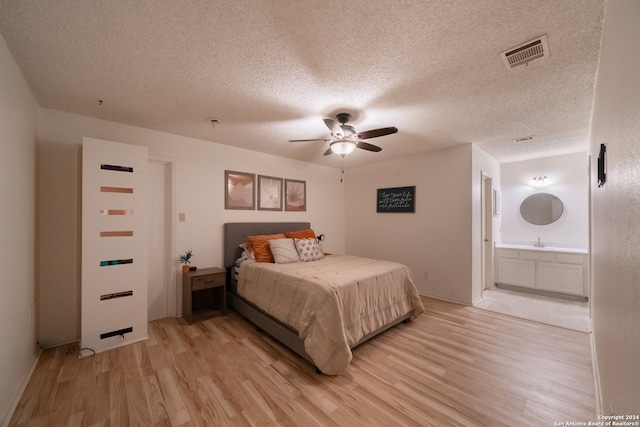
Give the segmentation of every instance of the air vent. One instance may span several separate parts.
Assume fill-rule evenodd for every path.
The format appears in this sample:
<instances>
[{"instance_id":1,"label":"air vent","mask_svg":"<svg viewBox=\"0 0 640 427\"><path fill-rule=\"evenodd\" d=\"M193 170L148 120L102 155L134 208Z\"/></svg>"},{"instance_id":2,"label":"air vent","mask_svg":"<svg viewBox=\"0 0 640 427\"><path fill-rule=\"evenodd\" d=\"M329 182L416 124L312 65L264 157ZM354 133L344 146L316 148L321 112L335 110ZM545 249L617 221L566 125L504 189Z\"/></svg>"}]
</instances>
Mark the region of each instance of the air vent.
<instances>
[{"instance_id":1,"label":"air vent","mask_svg":"<svg viewBox=\"0 0 640 427\"><path fill-rule=\"evenodd\" d=\"M522 137L514 139L514 142L518 143L521 142L529 141L534 139L536 137L532 136L525 136L527 137Z\"/></svg>"},{"instance_id":2,"label":"air vent","mask_svg":"<svg viewBox=\"0 0 640 427\"><path fill-rule=\"evenodd\" d=\"M509 70L521 65L527 64L532 61L543 58L549 55L549 50L547 40L547 36L545 35L513 48L501 53L500 55L506 68Z\"/></svg>"}]
</instances>

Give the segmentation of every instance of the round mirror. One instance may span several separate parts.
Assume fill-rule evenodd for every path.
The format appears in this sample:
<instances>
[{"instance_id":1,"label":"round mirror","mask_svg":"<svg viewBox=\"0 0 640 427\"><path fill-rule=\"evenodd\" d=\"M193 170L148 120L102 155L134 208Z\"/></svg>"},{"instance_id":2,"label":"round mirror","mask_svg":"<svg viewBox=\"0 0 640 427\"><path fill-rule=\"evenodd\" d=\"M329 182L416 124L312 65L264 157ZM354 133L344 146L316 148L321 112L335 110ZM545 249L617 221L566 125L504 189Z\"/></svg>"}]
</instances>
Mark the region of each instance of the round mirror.
<instances>
[{"instance_id":1,"label":"round mirror","mask_svg":"<svg viewBox=\"0 0 640 427\"><path fill-rule=\"evenodd\" d=\"M523 218L529 223L537 225L545 225L553 223L560 218L563 212L563 202L557 197L548 193L537 193L526 198L522 203L520 207L520 212Z\"/></svg>"}]
</instances>

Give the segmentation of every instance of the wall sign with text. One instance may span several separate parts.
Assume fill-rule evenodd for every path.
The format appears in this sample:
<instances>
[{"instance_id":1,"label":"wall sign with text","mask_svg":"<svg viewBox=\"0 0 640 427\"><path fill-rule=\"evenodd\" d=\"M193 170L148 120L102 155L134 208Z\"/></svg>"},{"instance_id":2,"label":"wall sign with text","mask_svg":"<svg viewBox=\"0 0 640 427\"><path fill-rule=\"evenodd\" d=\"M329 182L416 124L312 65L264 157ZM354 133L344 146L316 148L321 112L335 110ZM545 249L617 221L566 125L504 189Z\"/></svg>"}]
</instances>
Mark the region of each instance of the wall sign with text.
<instances>
[{"instance_id":1,"label":"wall sign with text","mask_svg":"<svg viewBox=\"0 0 640 427\"><path fill-rule=\"evenodd\" d=\"M406 187L402 187L377 189L377 213L415 213L415 186L408 186Z\"/></svg>"}]
</instances>

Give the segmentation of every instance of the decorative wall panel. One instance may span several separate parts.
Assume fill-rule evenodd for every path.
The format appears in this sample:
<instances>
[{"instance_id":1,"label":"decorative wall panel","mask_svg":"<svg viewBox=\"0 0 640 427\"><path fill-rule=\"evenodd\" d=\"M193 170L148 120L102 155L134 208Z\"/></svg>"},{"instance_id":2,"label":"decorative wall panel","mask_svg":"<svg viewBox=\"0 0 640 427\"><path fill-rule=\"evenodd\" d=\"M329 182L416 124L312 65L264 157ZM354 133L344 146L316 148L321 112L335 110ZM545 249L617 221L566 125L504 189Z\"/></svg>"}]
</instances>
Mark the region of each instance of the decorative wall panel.
<instances>
[{"instance_id":1,"label":"decorative wall panel","mask_svg":"<svg viewBox=\"0 0 640 427\"><path fill-rule=\"evenodd\" d=\"M148 152L146 147L117 143L84 137L82 153L82 236L81 347L99 352L148 338L147 327L147 234L145 217L147 212L146 200ZM92 354L90 350L83 350L82 356Z\"/></svg>"}]
</instances>

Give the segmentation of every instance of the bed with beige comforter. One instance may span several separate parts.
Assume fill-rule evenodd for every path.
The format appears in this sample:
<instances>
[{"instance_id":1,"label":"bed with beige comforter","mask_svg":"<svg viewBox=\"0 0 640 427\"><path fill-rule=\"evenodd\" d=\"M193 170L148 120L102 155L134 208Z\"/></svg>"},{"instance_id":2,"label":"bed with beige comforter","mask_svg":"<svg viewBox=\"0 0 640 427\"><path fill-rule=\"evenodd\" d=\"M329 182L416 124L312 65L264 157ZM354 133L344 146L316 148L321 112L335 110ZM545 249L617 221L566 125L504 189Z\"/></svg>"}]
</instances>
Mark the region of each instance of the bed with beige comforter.
<instances>
[{"instance_id":1,"label":"bed with beige comforter","mask_svg":"<svg viewBox=\"0 0 640 427\"><path fill-rule=\"evenodd\" d=\"M364 337L409 313L411 320L425 311L408 267L398 263L345 255L332 255L316 261L285 264L265 263L248 260L242 263L239 269L237 291L241 296L280 321L294 328L304 342L304 347L318 369L327 374L335 375L346 371L352 358L351 349Z\"/></svg>"}]
</instances>

